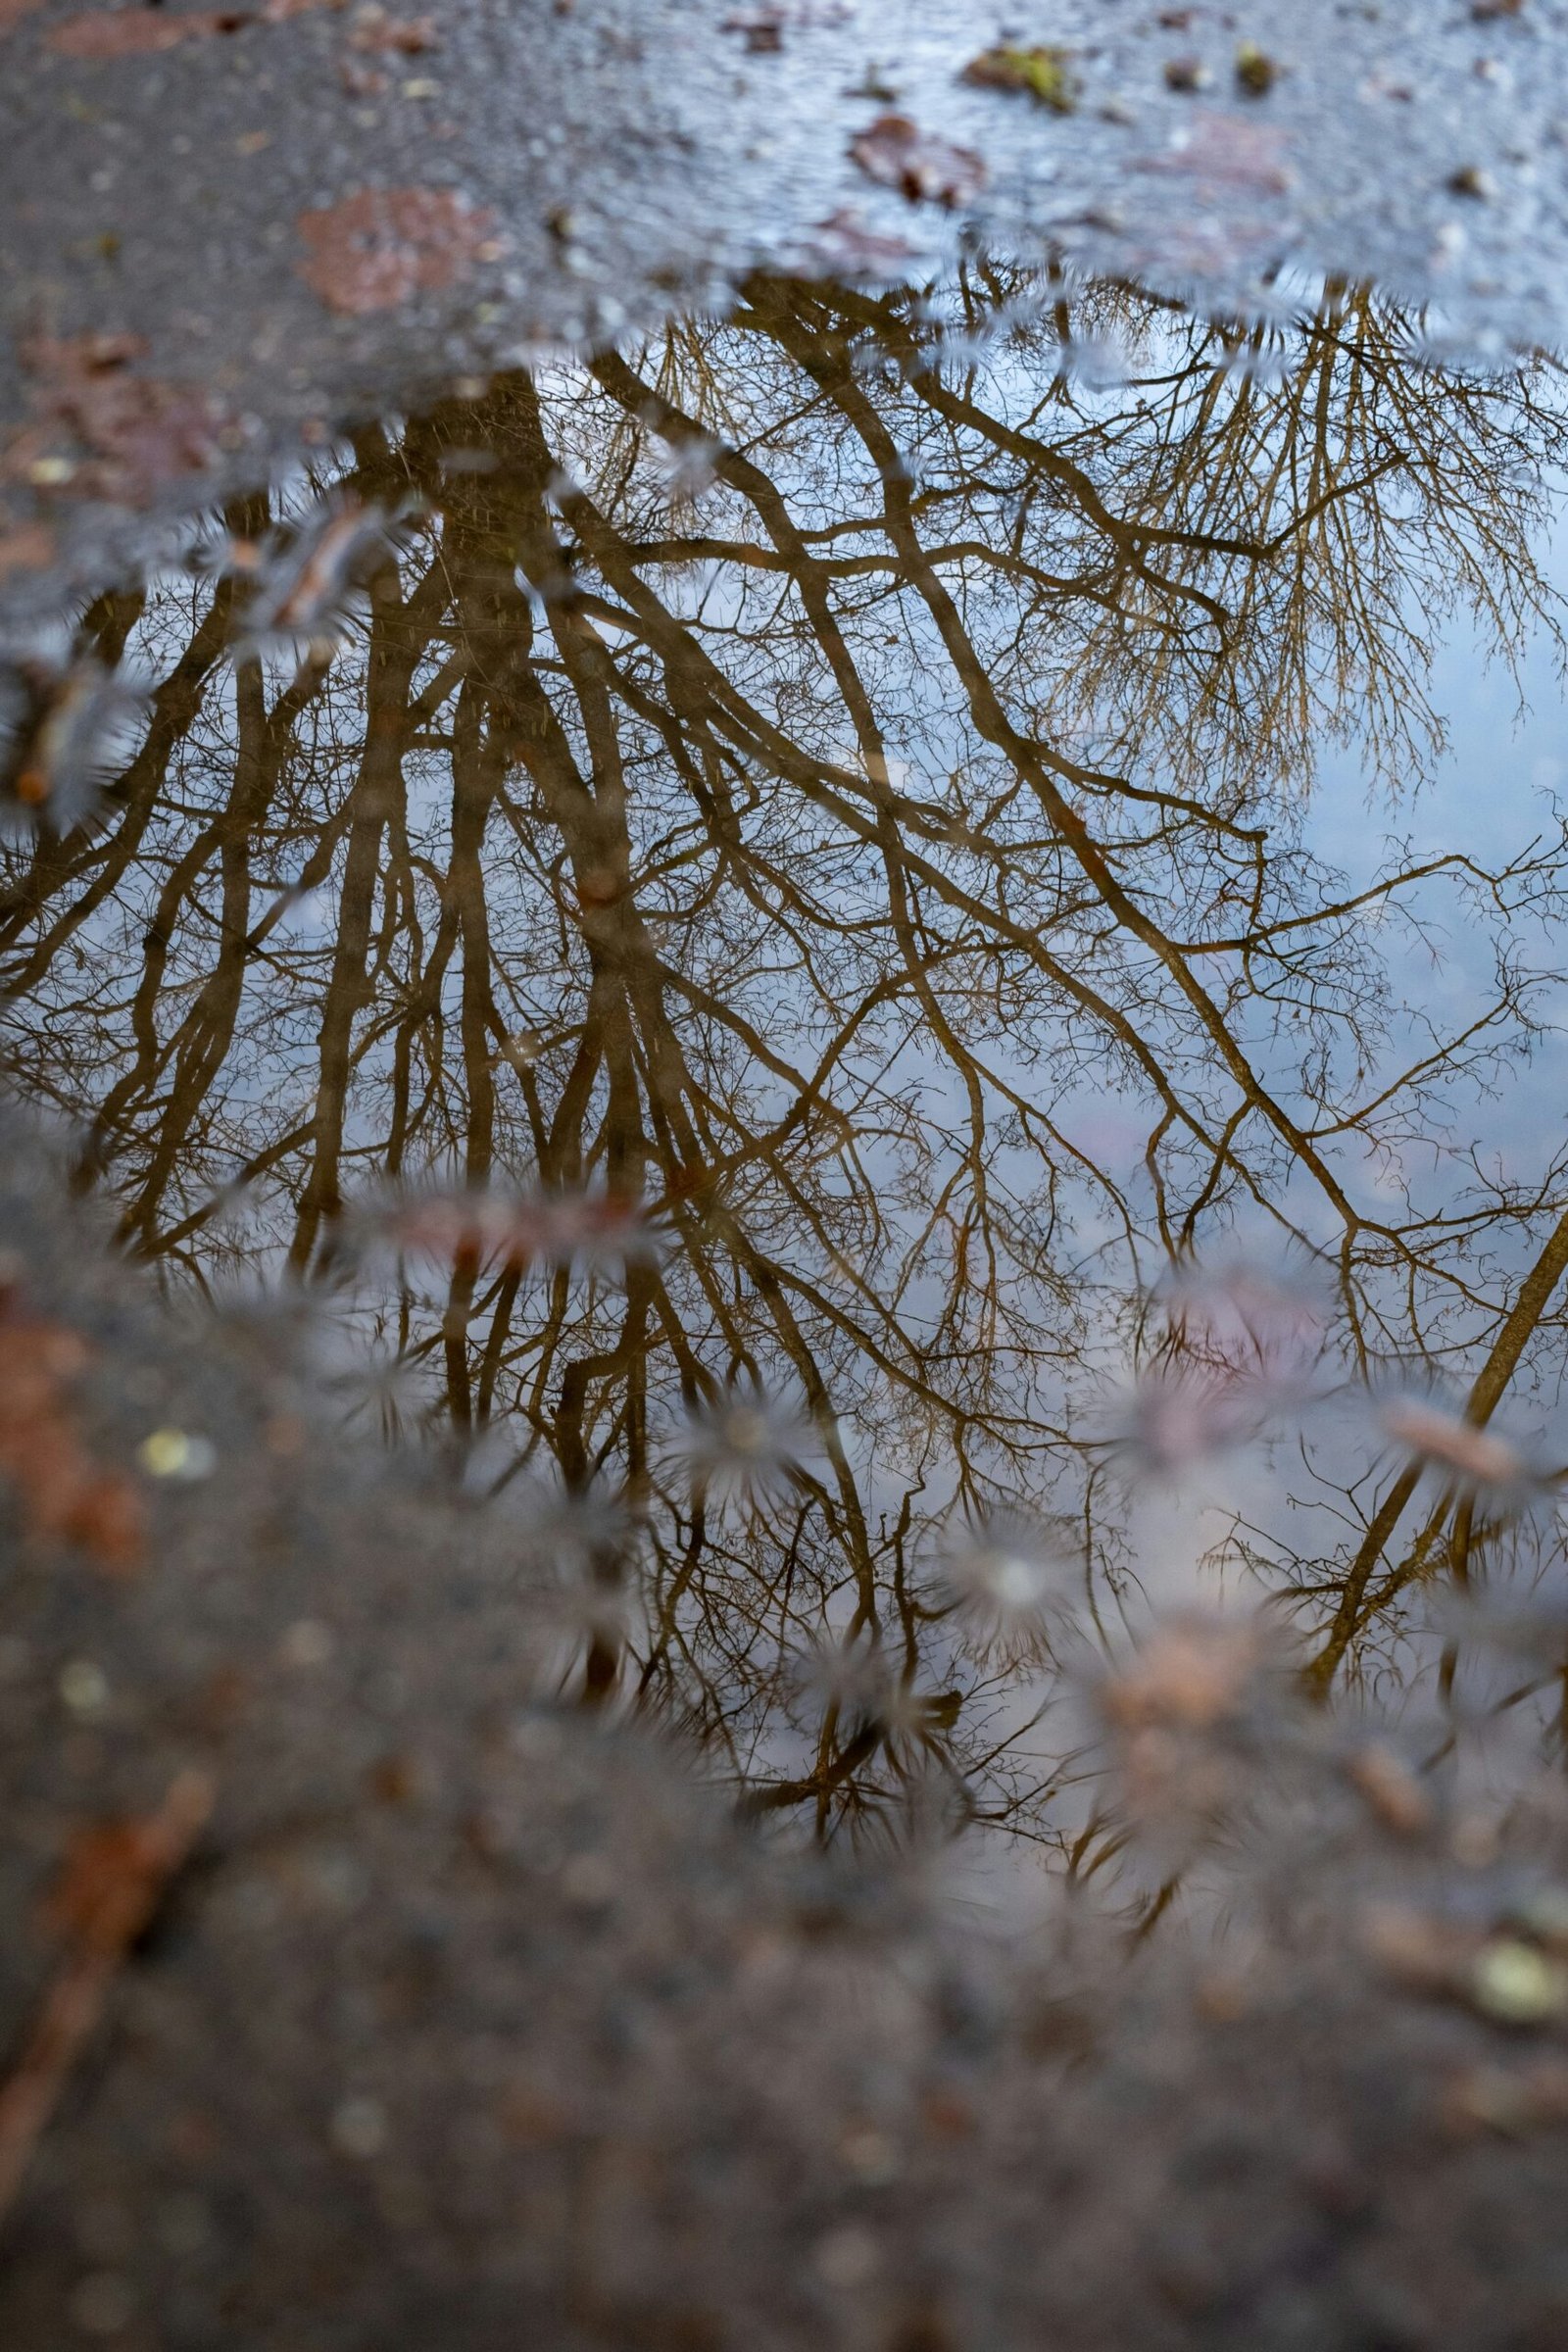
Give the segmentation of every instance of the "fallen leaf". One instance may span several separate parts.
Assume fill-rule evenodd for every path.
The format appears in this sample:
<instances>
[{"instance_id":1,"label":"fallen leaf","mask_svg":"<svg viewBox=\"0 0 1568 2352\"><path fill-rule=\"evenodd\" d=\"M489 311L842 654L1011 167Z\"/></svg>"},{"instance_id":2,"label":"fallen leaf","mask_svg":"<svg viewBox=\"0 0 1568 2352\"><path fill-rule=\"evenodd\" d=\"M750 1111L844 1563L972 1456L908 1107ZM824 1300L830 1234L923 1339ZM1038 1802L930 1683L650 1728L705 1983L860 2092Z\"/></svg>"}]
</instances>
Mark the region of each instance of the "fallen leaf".
<instances>
[{"instance_id":1,"label":"fallen leaf","mask_svg":"<svg viewBox=\"0 0 1568 2352\"><path fill-rule=\"evenodd\" d=\"M782 50L784 21L780 10L765 8L758 8L733 15L723 21L720 29L725 32L743 34L748 54L776 54Z\"/></svg>"},{"instance_id":2,"label":"fallen leaf","mask_svg":"<svg viewBox=\"0 0 1568 2352\"><path fill-rule=\"evenodd\" d=\"M263 0L260 7L175 12L149 5L91 10L66 20L45 36L47 47L80 61L102 61L125 56L159 54L195 41L240 33L255 25L277 24L321 8L339 6L342 0ZM39 4L42 0L0 0L0 27Z\"/></svg>"},{"instance_id":3,"label":"fallen leaf","mask_svg":"<svg viewBox=\"0 0 1568 2352\"><path fill-rule=\"evenodd\" d=\"M207 11L176 14L141 6L110 11L95 11L65 20L45 36L45 46L60 54L83 61L103 61L121 57L164 53L186 42L238 31L252 21L247 12Z\"/></svg>"},{"instance_id":4,"label":"fallen leaf","mask_svg":"<svg viewBox=\"0 0 1568 2352\"><path fill-rule=\"evenodd\" d=\"M917 256L917 249L903 238L870 230L858 213L841 208L813 227L801 256L803 268L848 278L899 276Z\"/></svg>"},{"instance_id":5,"label":"fallen leaf","mask_svg":"<svg viewBox=\"0 0 1568 2352\"><path fill-rule=\"evenodd\" d=\"M162 485L207 466L218 453L228 417L209 391L135 373L131 365L146 349L137 337L95 332L74 338L34 337L22 354L30 379L36 424L12 444L0 460L0 473L128 503L141 503ZM80 463L59 456L56 445L61 431L69 433L89 455Z\"/></svg>"},{"instance_id":6,"label":"fallen leaf","mask_svg":"<svg viewBox=\"0 0 1568 2352\"><path fill-rule=\"evenodd\" d=\"M53 534L42 524L30 523L0 533L0 579L14 570L43 569L53 562L57 551Z\"/></svg>"},{"instance_id":7,"label":"fallen leaf","mask_svg":"<svg viewBox=\"0 0 1568 2352\"><path fill-rule=\"evenodd\" d=\"M880 184L899 189L909 201L932 201L950 208L969 202L984 188L989 173L980 155L923 132L910 118L891 113L880 116L851 142L850 155L865 175Z\"/></svg>"},{"instance_id":8,"label":"fallen leaf","mask_svg":"<svg viewBox=\"0 0 1568 2352\"><path fill-rule=\"evenodd\" d=\"M1182 137L1161 155L1142 159L1136 168L1152 172L1182 174L1212 186L1236 186L1282 194L1294 184L1288 162L1289 135L1274 125L1213 109L1195 113Z\"/></svg>"},{"instance_id":9,"label":"fallen leaf","mask_svg":"<svg viewBox=\"0 0 1568 2352\"><path fill-rule=\"evenodd\" d=\"M0 1469L17 1492L26 1532L35 1539L77 1543L106 1574L124 1575L138 1567L144 1546L141 1501L127 1476L96 1462L80 1438L70 1403L70 1385L87 1365L87 1350L78 1336L64 1327L8 1311L0 1316Z\"/></svg>"},{"instance_id":10,"label":"fallen leaf","mask_svg":"<svg viewBox=\"0 0 1568 2352\"><path fill-rule=\"evenodd\" d=\"M1054 112L1065 114L1074 111L1078 94L1067 52L1055 47L1038 46L1024 48L1003 45L982 53L967 64L960 78L971 84L1028 94Z\"/></svg>"},{"instance_id":11,"label":"fallen leaf","mask_svg":"<svg viewBox=\"0 0 1568 2352\"><path fill-rule=\"evenodd\" d=\"M743 34L748 52L755 54L773 54L782 49L784 31L822 25L838 25L851 20L855 12L850 0L764 0L764 4L735 11L722 22L720 31Z\"/></svg>"},{"instance_id":12,"label":"fallen leaf","mask_svg":"<svg viewBox=\"0 0 1568 2352\"><path fill-rule=\"evenodd\" d=\"M0 2088L0 2215L8 2209L81 2049L98 2024L116 1974L126 1951L146 1928L209 1817L216 1791L207 1774L187 1770L174 1778L158 1811L139 1822L103 1825L82 1835L68 1857L56 1899L55 1920L71 1939L65 1959L44 1996L11 2075Z\"/></svg>"},{"instance_id":13,"label":"fallen leaf","mask_svg":"<svg viewBox=\"0 0 1568 2352\"><path fill-rule=\"evenodd\" d=\"M454 190L409 187L364 190L334 206L301 213L296 223L310 254L299 272L328 306L351 317L396 307L417 291L438 290L469 274L475 260L493 258L495 217Z\"/></svg>"},{"instance_id":14,"label":"fallen leaf","mask_svg":"<svg viewBox=\"0 0 1568 2352\"><path fill-rule=\"evenodd\" d=\"M441 37L432 17L424 16L406 20L372 20L359 24L349 38L351 47L363 53L386 52L410 55L421 54L439 47Z\"/></svg>"}]
</instances>

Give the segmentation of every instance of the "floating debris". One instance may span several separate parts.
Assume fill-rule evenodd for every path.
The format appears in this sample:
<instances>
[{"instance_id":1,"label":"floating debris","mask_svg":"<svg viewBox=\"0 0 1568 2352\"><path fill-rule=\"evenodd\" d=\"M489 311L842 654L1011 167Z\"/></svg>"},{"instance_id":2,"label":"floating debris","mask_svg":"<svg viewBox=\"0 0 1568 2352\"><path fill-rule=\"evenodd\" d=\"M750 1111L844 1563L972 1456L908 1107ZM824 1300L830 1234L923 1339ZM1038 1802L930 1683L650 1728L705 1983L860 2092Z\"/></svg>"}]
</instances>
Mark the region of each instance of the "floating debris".
<instances>
[{"instance_id":1,"label":"floating debris","mask_svg":"<svg viewBox=\"0 0 1568 2352\"><path fill-rule=\"evenodd\" d=\"M496 232L496 216L452 188L408 187L365 190L333 206L301 212L296 224L309 254L298 272L328 307L351 317L397 307L417 292L440 290L471 275L474 264L501 259L506 249Z\"/></svg>"},{"instance_id":2,"label":"floating debris","mask_svg":"<svg viewBox=\"0 0 1568 2352\"><path fill-rule=\"evenodd\" d=\"M1194 111L1164 153L1141 160L1135 168L1145 172L1180 173L1218 190L1239 187L1265 193L1286 193L1294 183L1289 162L1289 134L1272 122L1245 117L1233 111L1209 108Z\"/></svg>"},{"instance_id":3,"label":"floating debris","mask_svg":"<svg viewBox=\"0 0 1568 2352\"><path fill-rule=\"evenodd\" d=\"M685 1471L696 1494L721 1500L732 1496L755 1502L789 1492L794 1487L803 1461L819 1448L814 1427L799 1406L753 1384L731 1386L718 1396L694 1399L667 1443L668 1457Z\"/></svg>"},{"instance_id":4,"label":"floating debris","mask_svg":"<svg viewBox=\"0 0 1568 2352\"><path fill-rule=\"evenodd\" d=\"M1526 2027L1543 2024L1568 2011L1568 1968L1530 1942L1505 1936L1488 1942L1474 1961L1469 1982L1474 2005L1500 2023Z\"/></svg>"},{"instance_id":5,"label":"floating debris","mask_svg":"<svg viewBox=\"0 0 1568 2352\"><path fill-rule=\"evenodd\" d=\"M1099 1693L1102 1710L1123 1732L1163 1726L1189 1732L1209 1732L1250 1704L1259 1670L1269 1660L1271 1646L1257 1622L1192 1617L1164 1624L1140 1645L1124 1668L1105 1679Z\"/></svg>"},{"instance_id":6,"label":"floating debris","mask_svg":"<svg viewBox=\"0 0 1568 2352\"><path fill-rule=\"evenodd\" d=\"M1070 70L1069 52L1050 46L1017 47L1003 45L981 53L964 68L961 78L974 85L1024 93L1057 114L1069 114L1077 107L1079 87Z\"/></svg>"},{"instance_id":7,"label":"floating debris","mask_svg":"<svg viewBox=\"0 0 1568 2352\"><path fill-rule=\"evenodd\" d=\"M1397 1396L1385 1398L1377 1408L1377 1421L1385 1436L1416 1460L1448 1477L1460 1491L1501 1506L1522 1500L1539 1482L1531 1464L1519 1446L1424 1396Z\"/></svg>"},{"instance_id":8,"label":"floating debris","mask_svg":"<svg viewBox=\"0 0 1568 2352\"><path fill-rule=\"evenodd\" d=\"M1238 48L1235 61L1235 72L1238 84L1247 95L1257 98L1266 95L1274 86L1279 76L1280 69L1276 60L1252 41L1244 41Z\"/></svg>"},{"instance_id":9,"label":"floating debris","mask_svg":"<svg viewBox=\"0 0 1568 2352\"><path fill-rule=\"evenodd\" d=\"M137 1448L137 1458L141 1466L150 1476L179 1483L197 1483L211 1476L218 1466L218 1452L210 1440L174 1427L166 1427L153 1432Z\"/></svg>"},{"instance_id":10,"label":"floating debris","mask_svg":"<svg viewBox=\"0 0 1568 2352\"><path fill-rule=\"evenodd\" d=\"M971 1517L950 1535L938 1559L936 1578L938 1593L984 1648L1029 1646L1041 1641L1061 1611L1065 1591L1075 1569L1035 1522L1014 1511L1001 1510Z\"/></svg>"},{"instance_id":11,"label":"floating debris","mask_svg":"<svg viewBox=\"0 0 1568 2352\"><path fill-rule=\"evenodd\" d=\"M1399 1837L1412 1838L1431 1826L1434 1810L1428 1793L1408 1764L1388 1744L1377 1740L1358 1748L1346 1764L1347 1775L1382 1825Z\"/></svg>"},{"instance_id":12,"label":"floating debris","mask_svg":"<svg viewBox=\"0 0 1568 2352\"><path fill-rule=\"evenodd\" d=\"M470 1193L430 1193L370 1213L364 1221L370 1239L445 1265L495 1265L516 1272L532 1264L576 1265L587 1270L617 1270L630 1260L654 1255L658 1239L640 1200L585 1192L563 1192L533 1196Z\"/></svg>"},{"instance_id":13,"label":"floating debris","mask_svg":"<svg viewBox=\"0 0 1568 2352\"><path fill-rule=\"evenodd\" d=\"M131 756L142 729L149 698L145 685L89 658L60 671L43 661L24 661L0 686L0 829L24 838L40 828L62 839L90 823L98 813L104 788Z\"/></svg>"},{"instance_id":14,"label":"floating debris","mask_svg":"<svg viewBox=\"0 0 1568 2352\"><path fill-rule=\"evenodd\" d=\"M850 156L868 178L899 190L909 202L930 201L951 209L972 201L987 184L987 166L977 153L923 132L909 117L891 113L880 116L851 142Z\"/></svg>"},{"instance_id":15,"label":"floating debris","mask_svg":"<svg viewBox=\"0 0 1568 2352\"><path fill-rule=\"evenodd\" d=\"M352 605L400 545L398 530L383 509L352 500L326 501L293 524L283 527L259 550L243 544L228 566L255 577L256 586L244 608L242 634L235 648L240 657L273 641L332 645L344 631Z\"/></svg>"}]
</instances>

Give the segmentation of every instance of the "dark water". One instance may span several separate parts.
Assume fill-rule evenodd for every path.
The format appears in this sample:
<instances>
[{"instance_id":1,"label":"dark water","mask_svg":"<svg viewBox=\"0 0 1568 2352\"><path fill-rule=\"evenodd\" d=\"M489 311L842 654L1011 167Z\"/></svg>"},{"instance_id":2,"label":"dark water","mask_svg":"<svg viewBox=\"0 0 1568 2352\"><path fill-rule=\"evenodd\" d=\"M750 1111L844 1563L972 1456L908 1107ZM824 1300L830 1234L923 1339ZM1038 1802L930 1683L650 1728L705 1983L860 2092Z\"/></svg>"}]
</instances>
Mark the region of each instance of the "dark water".
<instances>
[{"instance_id":1,"label":"dark water","mask_svg":"<svg viewBox=\"0 0 1568 2352\"><path fill-rule=\"evenodd\" d=\"M759 277L735 315L590 364L464 384L428 415L372 425L271 493L194 519L148 580L15 650L0 931L7 1061L24 1094L74 1123L81 1178L173 1289L317 1288L344 1422L394 1444L461 1441L469 1481L557 1513L594 1597L565 1675L685 1722L764 1808L828 1827L869 1820L932 1764L970 1814L1050 1845L1077 1837L1078 1727L1054 1688L1064 1642L1110 1642L1155 1599L1268 1591L1295 1620L1318 1677L1448 1695L1443 1594L1552 1590L1568 1240L1562 1021L1558 496L1568 402L1553 363L1467 369L1419 319L1365 291L1283 287L1268 318L1216 324L1141 292L975 265L956 281L887 294Z\"/></svg>"}]
</instances>

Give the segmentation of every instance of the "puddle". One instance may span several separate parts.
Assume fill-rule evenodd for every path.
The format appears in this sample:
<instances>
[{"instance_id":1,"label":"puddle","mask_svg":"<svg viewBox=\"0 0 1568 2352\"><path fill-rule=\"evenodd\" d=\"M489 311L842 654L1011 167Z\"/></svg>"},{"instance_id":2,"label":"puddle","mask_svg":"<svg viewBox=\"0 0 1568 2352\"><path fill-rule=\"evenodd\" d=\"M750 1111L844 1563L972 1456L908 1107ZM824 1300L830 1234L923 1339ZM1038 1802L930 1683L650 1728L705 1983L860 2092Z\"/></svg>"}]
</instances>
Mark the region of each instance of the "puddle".
<instances>
[{"instance_id":1,"label":"puddle","mask_svg":"<svg viewBox=\"0 0 1568 2352\"><path fill-rule=\"evenodd\" d=\"M543 1481L577 1497L566 1531L603 1601L569 1672L687 1725L763 1811L826 1830L871 1826L932 1763L968 1815L1052 1848L1081 1825L1076 1719L1055 1703L1054 1659L1186 1594L1276 1593L1322 1674L1435 1700L1451 1590L1550 1592L1568 1235L1564 1159L1559 495L1568 405L1554 365L1468 369L1418 318L1366 291L1278 286L1266 316L1217 324L1134 289L976 263L934 285L883 294L759 276L727 321L689 320L625 356L472 382L428 414L368 427L303 475L189 522L146 582L39 636L10 676L1 932L6 1063L24 1095L74 1124L82 1178L172 1290L318 1289L346 1423L388 1444L463 1443L468 1479L510 1507Z\"/></svg>"}]
</instances>

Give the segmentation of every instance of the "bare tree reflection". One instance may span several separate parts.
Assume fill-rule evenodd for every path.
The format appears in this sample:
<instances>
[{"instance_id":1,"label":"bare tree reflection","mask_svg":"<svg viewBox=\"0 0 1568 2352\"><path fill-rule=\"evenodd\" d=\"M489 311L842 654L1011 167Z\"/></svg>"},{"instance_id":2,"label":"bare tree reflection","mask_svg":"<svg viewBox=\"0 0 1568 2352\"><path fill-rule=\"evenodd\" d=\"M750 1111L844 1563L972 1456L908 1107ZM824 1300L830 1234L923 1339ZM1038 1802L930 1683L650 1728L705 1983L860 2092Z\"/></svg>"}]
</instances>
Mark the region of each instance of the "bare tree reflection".
<instances>
[{"instance_id":1,"label":"bare tree reflection","mask_svg":"<svg viewBox=\"0 0 1568 2352\"><path fill-rule=\"evenodd\" d=\"M399 428L368 427L320 477L213 518L220 554L82 614L76 656L155 676L145 730L85 826L14 846L0 914L11 1063L27 1089L86 1123L83 1173L114 1199L127 1247L210 1288L263 1269L336 1283L360 1340L416 1382L416 1416L462 1432L510 1489L549 1468L571 1496L620 1494L629 1509L586 1543L579 1687L679 1718L762 1809L876 1832L917 1784L944 1806L1080 1852L1083 1811L1055 1800L1077 1770L1050 1714L1052 1642L975 1635L933 1532L1023 1512L1043 1557L1075 1562L1080 1614L1114 1616L1133 1577L1103 1379L1126 1354L1179 1369L1195 1339L1148 1287L1250 1218L1326 1273L1322 1357L1357 1377L1394 1360L1464 1380L1463 1413L1479 1428L1562 1333L1568 1216L1560 1149L1526 1182L1486 1172L1476 1106L1539 1033L1545 981L1527 944L1562 910L1568 843L1554 814L1515 857L1390 855L1354 887L1312 853L1305 823L1321 748L1350 746L1394 812L1444 737L1426 686L1439 624L1460 612L1507 659L1556 613L1534 553L1565 429L1545 365L1477 377L1422 366L1408 318L1353 288L1251 328L1197 322L1138 293L977 268L919 298L759 278L725 325L685 325L637 355L498 380ZM1476 1499L1376 1455L1348 1483L1303 1440L1308 1497L1338 1513L1319 1558L1284 1523L1239 1524L1222 1552L1296 1600L1324 1680L1395 1657L1410 1591L1494 1542ZM611 1271L467 1251L344 1288L344 1207L432 1171L450 1182L643 1201L666 1247ZM1411 1017L1391 978L1391 942L1441 950L1445 926L1491 943L1492 985L1447 1028L1437 1003Z\"/></svg>"}]
</instances>

